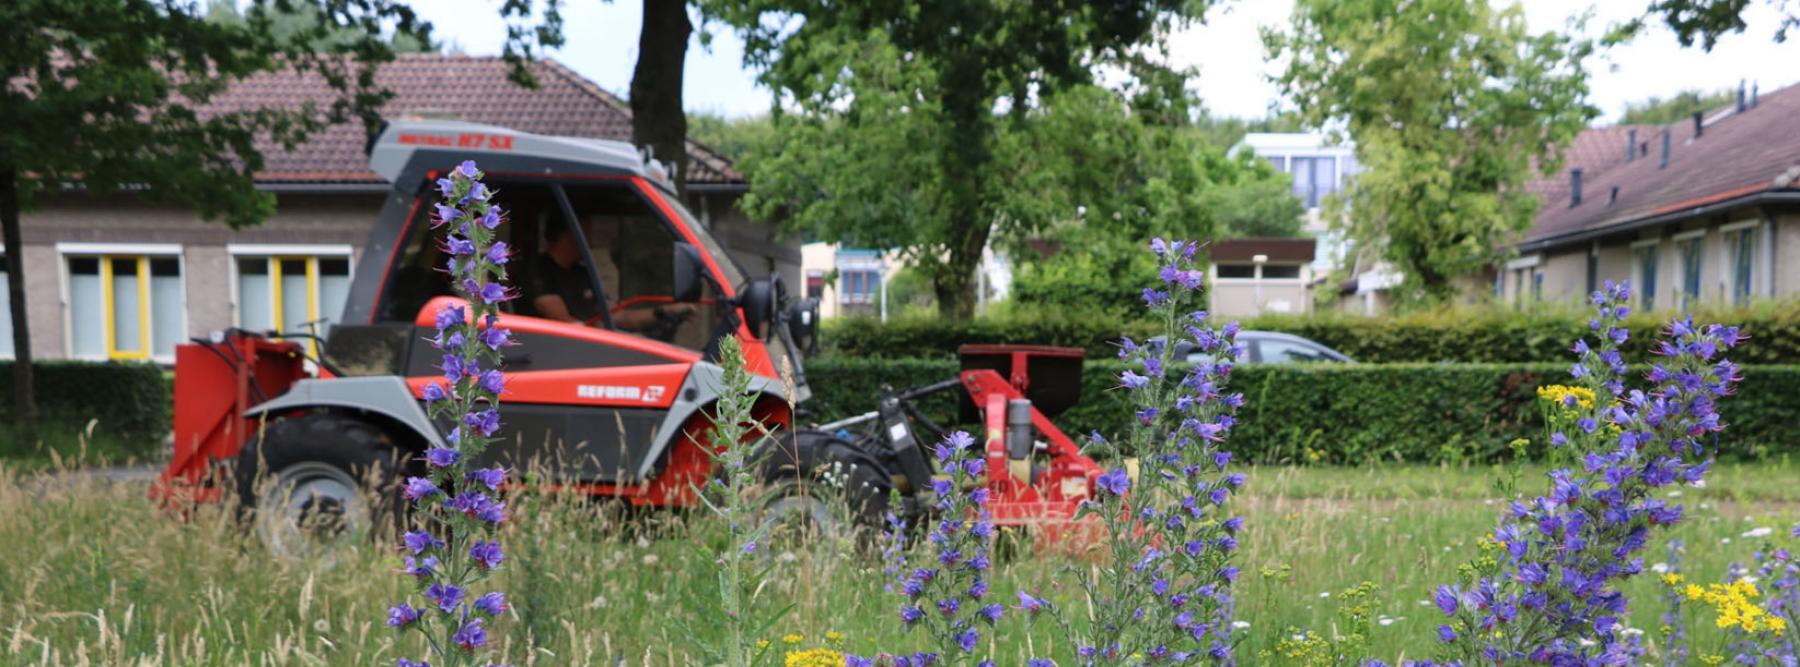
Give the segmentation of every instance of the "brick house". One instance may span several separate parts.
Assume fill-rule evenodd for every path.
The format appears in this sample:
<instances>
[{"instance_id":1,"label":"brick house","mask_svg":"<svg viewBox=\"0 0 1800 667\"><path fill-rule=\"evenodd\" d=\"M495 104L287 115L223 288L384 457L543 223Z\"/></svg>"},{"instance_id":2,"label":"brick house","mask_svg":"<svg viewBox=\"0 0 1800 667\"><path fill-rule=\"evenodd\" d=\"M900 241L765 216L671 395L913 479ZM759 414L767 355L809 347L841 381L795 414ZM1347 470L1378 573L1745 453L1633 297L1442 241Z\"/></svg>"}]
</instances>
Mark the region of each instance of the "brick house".
<instances>
[{"instance_id":1,"label":"brick house","mask_svg":"<svg viewBox=\"0 0 1800 667\"><path fill-rule=\"evenodd\" d=\"M21 220L33 355L41 359L146 359L169 362L176 342L226 327L293 330L308 322L336 318L350 281L350 273L389 186L368 168L363 127L351 124L331 127L290 152L263 146L268 166L257 176L258 186L278 197L278 212L260 226L236 232L185 209L146 203L128 194L101 197L74 193L46 193ZM529 91L506 81L507 64L497 58L414 53L379 69L379 84L395 94L382 110L383 116L441 118L493 124L539 134L630 140L631 118L627 104L557 62L545 59L532 65L541 87ZM780 238L771 226L753 223L736 205L749 186L726 157L690 141L686 204L752 275L780 272L792 287L799 274L799 240ZM330 101L333 93L318 77L286 72L263 75L243 82L215 100L217 107L299 105L308 100ZM4 288L0 290L0 357L12 357L12 341Z\"/></svg>"},{"instance_id":2,"label":"brick house","mask_svg":"<svg viewBox=\"0 0 1800 667\"><path fill-rule=\"evenodd\" d=\"M1516 246L1518 256L1497 269L1492 288L1499 301L1521 305L1541 301L1576 302L1608 280L1630 280L1636 289L1637 306L1642 310L1741 305L1757 300L1800 296L1800 186L1800 85L1763 95L1741 91L1736 104L1665 126L1639 126L1590 130L1582 139L1601 145L1605 158L1573 154L1565 173L1533 184L1543 201L1534 226Z\"/></svg>"}]
</instances>

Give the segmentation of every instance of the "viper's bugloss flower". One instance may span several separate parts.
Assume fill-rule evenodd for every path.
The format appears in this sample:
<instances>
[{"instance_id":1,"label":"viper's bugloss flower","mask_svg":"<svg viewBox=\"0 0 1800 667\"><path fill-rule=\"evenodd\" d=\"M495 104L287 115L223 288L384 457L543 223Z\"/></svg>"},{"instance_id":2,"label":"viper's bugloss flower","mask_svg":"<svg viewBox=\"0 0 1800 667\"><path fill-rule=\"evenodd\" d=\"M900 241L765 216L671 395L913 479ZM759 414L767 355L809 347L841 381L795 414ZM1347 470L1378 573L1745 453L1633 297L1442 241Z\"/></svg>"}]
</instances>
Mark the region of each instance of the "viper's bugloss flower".
<instances>
[{"instance_id":1,"label":"viper's bugloss flower","mask_svg":"<svg viewBox=\"0 0 1800 667\"><path fill-rule=\"evenodd\" d=\"M403 628L411 625L420 618L419 610L406 603L401 603L390 608L387 623L390 627Z\"/></svg>"},{"instance_id":2,"label":"viper's bugloss flower","mask_svg":"<svg viewBox=\"0 0 1800 667\"><path fill-rule=\"evenodd\" d=\"M476 249L474 243L470 240L457 237L449 237L446 243L446 251L455 256L462 257L476 254Z\"/></svg>"},{"instance_id":3,"label":"viper's bugloss flower","mask_svg":"<svg viewBox=\"0 0 1800 667\"><path fill-rule=\"evenodd\" d=\"M461 452L455 449L440 447L432 447L427 450L424 457L427 464L434 468L445 468L456 464L461 461Z\"/></svg>"},{"instance_id":4,"label":"viper's bugloss flower","mask_svg":"<svg viewBox=\"0 0 1800 667\"><path fill-rule=\"evenodd\" d=\"M455 585L442 583L431 583L424 592L424 597L433 603L444 613L451 613L460 605L464 594L463 589Z\"/></svg>"},{"instance_id":5,"label":"viper's bugloss flower","mask_svg":"<svg viewBox=\"0 0 1800 667\"><path fill-rule=\"evenodd\" d=\"M409 531L403 535L403 544L414 555L420 554L429 549L442 547L444 543L427 532L423 531Z\"/></svg>"},{"instance_id":6,"label":"viper's bugloss flower","mask_svg":"<svg viewBox=\"0 0 1800 667\"><path fill-rule=\"evenodd\" d=\"M464 423L470 428L480 432L482 436L492 436L497 432L500 426L499 414L497 410L489 409L470 413L464 416Z\"/></svg>"},{"instance_id":7,"label":"viper's bugloss flower","mask_svg":"<svg viewBox=\"0 0 1800 667\"><path fill-rule=\"evenodd\" d=\"M501 224L503 213L501 207L495 206L489 209L480 219L482 226L489 230L494 230Z\"/></svg>"},{"instance_id":8,"label":"viper's bugloss flower","mask_svg":"<svg viewBox=\"0 0 1800 667\"><path fill-rule=\"evenodd\" d=\"M499 565L505 559L499 542L482 540L476 542L470 547L469 555L479 568L486 570L490 570Z\"/></svg>"},{"instance_id":9,"label":"viper's bugloss flower","mask_svg":"<svg viewBox=\"0 0 1800 667\"><path fill-rule=\"evenodd\" d=\"M472 605L474 609L491 616L498 616L504 614L509 608L503 593L496 591L487 593L477 598Z\"/></svg>"},{"instance_id":10,"label":"viper's bugloss flower","mask_svg":"<svg viewBox=\"0 0 1800 667\"><path fill-rule=\"evenodd\" d=\"M487 635L483 626L484 622L481 618L471 618L454 633L452 640L457 646L465 651L470 651L485 646L488 640Z\"/></svg>"},{"instance_id":11,"label":"viper's bugloss flower","mask_svg":"<svg viewBox=\"0 0 1800 667\"><path fill-rule=\"evenodd\" d=\"M404 495L408 501L417 501L430 496L440 494L441 490L427 478L415 477L409 477L403 488Z\"/></svg>"},{"instance_id":12,"label":"viper's bugloss flower","mask_svg":"<svg viewBox=\"0 0 1800 667\"><path fill-rule=\"evenodd\" d=\"M449 398L442 384L436 382L425 385L422 391L423 399L428 402L436 402Z\"/></svg>"},{"instance_id":13,"label":"viper's bugloss flower","mask_svg":"<svg viewBox=\"0 0 1800 667\"><path fill-rule=\"evenodd\" d=\"M431 667L430 663L425 661L413 661L406 658L399 658L396 662L396 667Z\"/></svg>"},{"instance_id":14,"label":"viper's bugloss flower","mask_svg":"<svg viewBox=\"0 0 1800 667\"><path fill-rule=\"evenodd\" d=\"M1098 476L1095 481L1098 488L1116 496L1123 496L1130 487L1130 481L1128 473L1123 469L1113 469Z\"/></svg>"},{"instance_id":15,"label":"viper's bugloss flower","mask_svg":"<svg viewBox=\"0 0 1800 667\"><path fill-rule=\"evenodd\" d=\"M505 481L507 474L507 470L499 465L490 468L478 469L469 472L467 478L484 486L491 490L497 491Z\"/></svg>"},{"instance_id":16,"label":"viper's bugloss flower","mask_svg":"<svg viewBox=\"0 0 1800 667\"><path fill-rule=\"evenodd\" d=\"M481 342L491 349L496 350L512 343L511 334L510 330L502 328L494 327L490 325L482 330L479 335Z\"/></svg>"}]
</instances>

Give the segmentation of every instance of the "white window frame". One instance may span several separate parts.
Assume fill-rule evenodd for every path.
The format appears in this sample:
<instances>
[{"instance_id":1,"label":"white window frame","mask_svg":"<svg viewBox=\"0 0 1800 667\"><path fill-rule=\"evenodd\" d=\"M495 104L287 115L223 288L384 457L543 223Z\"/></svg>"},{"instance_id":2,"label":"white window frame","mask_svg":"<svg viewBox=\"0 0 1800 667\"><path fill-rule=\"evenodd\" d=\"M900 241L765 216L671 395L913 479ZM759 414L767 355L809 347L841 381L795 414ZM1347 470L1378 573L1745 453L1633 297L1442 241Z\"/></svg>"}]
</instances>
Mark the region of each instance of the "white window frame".
<instances>
[{"instance_id":1,"label":"white window frame","mask_svg":"<svg viewBox=\"0 0 1800 667\"><path fill-rule=\"evenodd\" d=\"M1253 276L1248 278L1232 277L1220 277L1218 273L1218 263L1214 263L1210 269L1212 281L1219 284L1231 284L1250 285L1259 283L1266 285L1304 285L1309 283L1307 271L1309 265L1302 263L1280 262L1267 262L1260 264L1253 264ZM1270 265L1293 266L1300 268L1299 277L1293 278L1262 278L1263 268ZM1242 262L1229 262L1234 266L1243 266Z\"/></svg>"},{"instance_id":2,"label":"white window frame","mask_svg":"<svg viewBox=\"0 0 1800 667\"><path fill-rule=\"evenodd\" d=\"M186 281L188 272L182 244L160 243L109 243L57 242L54 247L57 257L63 337L66 357L70 359L97 361L123 360L149 361L165 365L174 363L173 355L160 355L151 350L153 333L146 327L141 333L146 349L140 354L115 354L111 328L110 298L105 299L103 310L106 329L107 350L99 355L77 354L74 349L71 278L69 263L70 258L96 258L102 262L104 275L106 261L117 257L172 258L176 260L180 287L177 308L180 331L187 332L189 327ZM154 314L145 314L145 321L153 321ZM103 284L103 290L111 290L111 285ZM147 292L149 288L147 283L141 289Z\"/></svg>"},{"instance_id":3,"label":"white window frame","mask_svg":"<svg viewBox=\"0 0 1800 667\"><path fill-rule=\"evenodd\" d=\"M316 271L317 261L321 259L344 259L350 261L350 279L354 280L355 267L354 248L347 244L228 244L226 248L229 259L229 302L231 306L233 326L243 327L240 298L240 285L239 260L261 258L267 260L308 260L310 271ZM276 330L283 330L280 311L271 294ZM308 309L314 319L321 317L316 303L310 303ZM308 289L316 293L318 278L315 274ZM280 287L272 282L272 290L279 292ZM309 294L309 299L316 299L316 294Z\"/></svg>"}]
</instances>

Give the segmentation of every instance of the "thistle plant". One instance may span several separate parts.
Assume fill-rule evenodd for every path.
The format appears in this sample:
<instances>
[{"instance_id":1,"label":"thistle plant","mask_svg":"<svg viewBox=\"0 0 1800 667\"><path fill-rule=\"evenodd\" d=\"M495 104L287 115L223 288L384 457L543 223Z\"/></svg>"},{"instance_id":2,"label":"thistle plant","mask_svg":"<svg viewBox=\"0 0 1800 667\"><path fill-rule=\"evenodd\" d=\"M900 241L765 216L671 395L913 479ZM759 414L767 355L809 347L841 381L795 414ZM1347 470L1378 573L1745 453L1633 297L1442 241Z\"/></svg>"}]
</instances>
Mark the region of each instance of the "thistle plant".
<instances>
[{"instance_id":1,"label":"thistle plant","mask_svg":"<svg viewBox=\"0 0 1800 667\"><path fill-rule=\"evenodd\" d=\"M1226 473L1233 455L1221 447L1244 397L1225 393L1226 382L1243 349L1235 343L1236 322L1213 329L1208 313L1194 309L1201 295L1204 271L1195 260L1198 243L1157 239L1149 246L1161 265L1161 285L1143 290L1143 301L1162 326L1163 340L1142 344L1125 338L1119 356L1132 366L1119 376L1137 417L1124 442L1116 445L1095 434L1087 450L1102 454L1129 451L1141 456L1141 471L1135 483L1125 469L1113 468L1097 478L1098 498L1084 504L1080 515L1097 514L1104 526L1111 559L1096 572L1074 568L1080 586L1093 604L1093 622L1085 635L1076 635L1077 654L1085 664L1141 664L1167 662L1233 663L1233 585L1239 569L1231 564L1243 518L1228 515L1225 504L1246 480L1242 473ZM1185 342L1199 358L1185 371L1174 370L1176 348Z\"/></svg>"},{"instance_id":2,"label":"thistle plant","mask_svg":"<svg viewBox=\"0 0 1800 667\"><path fill-rule=\"evenodd\" d=\"M432 417L449 425L444 447L431 447L422 455L429 474L406 479L402 493L413 505L414 530L404 533L405 574L413 578L416 597L401 602L389 609L388 624L404 633L417 631L424 639L432 659L442 666L480 664L491 642L486 625L509 610L505 595L499 591L477 592L477 586L501 566L505 557L495 533L506 517L505 504L496 497L508 474L502 467L478 469L470 465L492 441L500 425L498 404L507 382L500 366L501 348L513 343L509 331L498 326L499 305L515 295L505 285L509 249L495 234L504 217L501 208L493 204L474 161L466 161L437 183L443 201L436 206L432 227L445 229L444 249L450 258L447 267L464 305L447 305L435 315L436 333L429 342L442 353L442 381L427 385L422 391ZM399 667L429 667L430 661L400 658Z\"/></svg>"},{"instance_id":3,"label":"thistle plant","mask_svg":"<svg viewBox=\"0 0 1800 667\"><path fill-rule=\"evenodd\" d=\"M718 362L723 371L709 437L713 447L708 450L717 472L697 495L726 528L727 542L716 556L718 604L724 636L720 645L700 645L713 661L732 667L747 667L759 663L769 652L768 643L757 641L759 635L785 614L786 608L771 612L758 606L754 592L760 588L771 563L759 558L759 542L769 529L758 520L755 494L758 483L759 456L756 442L769 433L753 419L752 410L755 402L739 339L728 334L720 339Z\"/></svg>"},{"instance_id":4,"label":"thistle plant","mask_svg":"<svg viewBox=\"0 0 1800 667\"><path fill-rule=\"evenodd\" d=\"M897 618L911 630L925 632L937 650L896 656L884 654L871 658L845 656L849 667L949 665L975 664L991 667L996 663L990 659L977 660L984 629L991 630L1004 615L1007 607L989 597L989 574L995 529L986 508L989 492L984 481L986 462L982 449L970 434L958 430L936 445L933 453L943 474L933 480L934 510L939 517L926 537L931 559L909 564L906 523L891 513L887 515L888 528L884 534L887 571L895 580L886 588L902 597ZM1045 608L1042 602L1022 592L1019 607L1032 617Z\"/></svg>"},{"instance_id":5,"label":"thistle plant","mask_svg":"<svg viewBox=\"0 0 1800 667\"><path fill-rule=\"evenodd\" d=\"M1738 329L1719 325L1695 326L1688 316L1672 320L1653 352L1660 358L1645 375L1651 389L1627 391L1623 378L1627 369L1616 348L1628 338L1621 321L1629 312L1629 286L1610 283L1591 298L1599 313L1589 324L1599 342L1576 341L1573 349L1579 358L1570 373L1597 397L1574 420L1574 428L1551 433L1551 448L1567 450L1552 459L1579 462L1550 470L1547 494L1513 503L1489 538L1502 549L1500 556L1464 569L1463 581L1438 587L1434 600L1447 619L1439 629L1445 659L1469 664L1526 661L1560 664L1637 664L1644 653L1635 633L1623 632L1628 601L1618 584L1644 570L1641 552L1658 529L1679 522L1684 512L1651 495L1659 487L1702 480L1715 451L1718 432L1724 428L1716 407L1741 378L1738 367L1720 356L1742 339Z\"/></svg>"}]
</instances>

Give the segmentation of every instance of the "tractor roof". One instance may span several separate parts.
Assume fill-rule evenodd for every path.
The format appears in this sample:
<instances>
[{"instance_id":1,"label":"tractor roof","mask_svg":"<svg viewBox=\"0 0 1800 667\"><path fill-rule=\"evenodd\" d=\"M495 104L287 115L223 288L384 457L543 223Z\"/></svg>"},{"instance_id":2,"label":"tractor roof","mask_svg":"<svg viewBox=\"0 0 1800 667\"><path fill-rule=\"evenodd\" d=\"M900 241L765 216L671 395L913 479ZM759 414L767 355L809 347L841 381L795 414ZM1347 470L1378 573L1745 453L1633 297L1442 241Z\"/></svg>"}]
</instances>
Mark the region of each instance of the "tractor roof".
<instances>
[{"instance_id":1,"label":"tractor roof","mask_svg":"<svg viewBox=\"0 0 1800 667\"><path fill-rule=\"evenodd\" d=\"M644 177L666 188L672 188L665 169L659 162L647 159L632 145L627 142L592 138L540 135L493 125L447 120L410 119L391 122L382 132L370 150L370 169L389 182L397 180L419 151L455 151L481 163L483 155L502 155L514 158L539 158L593 166L600 172L629 174Z\"/></svg>"}]
</instances>

